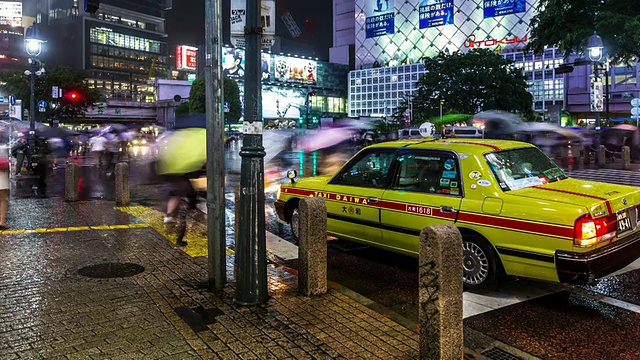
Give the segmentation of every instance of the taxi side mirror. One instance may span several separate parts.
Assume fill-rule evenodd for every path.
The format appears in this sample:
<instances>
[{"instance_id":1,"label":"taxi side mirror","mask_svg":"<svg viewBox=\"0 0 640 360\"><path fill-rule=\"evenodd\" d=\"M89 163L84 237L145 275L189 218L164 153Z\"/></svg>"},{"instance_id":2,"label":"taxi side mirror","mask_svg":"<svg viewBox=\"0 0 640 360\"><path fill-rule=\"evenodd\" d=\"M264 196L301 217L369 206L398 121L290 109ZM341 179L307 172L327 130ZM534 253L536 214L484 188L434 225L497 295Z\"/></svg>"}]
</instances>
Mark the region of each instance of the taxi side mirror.
<instances>
[{"instance_id":1,"label":"taxi side mirror","mask_svg":"<svg viewBox=\"0 0 640 360\"><path fill-rule=\"evenodd\" d=\"M295 179L297 176L297 171L295 170L288 170L286 176L287 174L287 178L290 179L292 184L295 184Z\"/></svg>"}]
</instances>

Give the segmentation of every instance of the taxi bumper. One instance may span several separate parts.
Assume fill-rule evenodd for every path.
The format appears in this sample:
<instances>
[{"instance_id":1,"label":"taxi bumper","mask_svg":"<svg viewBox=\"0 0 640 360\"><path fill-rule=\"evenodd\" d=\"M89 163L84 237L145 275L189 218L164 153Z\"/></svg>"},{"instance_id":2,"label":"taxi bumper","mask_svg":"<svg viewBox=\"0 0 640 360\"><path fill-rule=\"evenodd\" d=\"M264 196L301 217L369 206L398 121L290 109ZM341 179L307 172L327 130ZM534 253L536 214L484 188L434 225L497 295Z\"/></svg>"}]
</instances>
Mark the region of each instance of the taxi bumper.
<instances>
[{"instance_id":1,"label":"taxi bumper","mask_svg":"<svg viewBox=\"0 0 640 360\"><path fill-rule=\"evenodd\" d=\"M284 201L280 200L276 200L274 204L274 205L278 219L281 221L286 222L285 213L285 207L286 203Z\"/></svg>"},{"instance_id":2,"label":"taxi bumper","mask_svg":"<svg viewBox=\"0 0 640 360\"><path fill-rule=\"evenodd\" d=\"M555 256L556 267L560 283L564 283L584 285L592 282L596 279L605 276L623 268L631 263L640 257L640 232L636 232L628 237L601 248L585 253L566 252L562 251L556 251Z\"/></svg>"}]
</instances>

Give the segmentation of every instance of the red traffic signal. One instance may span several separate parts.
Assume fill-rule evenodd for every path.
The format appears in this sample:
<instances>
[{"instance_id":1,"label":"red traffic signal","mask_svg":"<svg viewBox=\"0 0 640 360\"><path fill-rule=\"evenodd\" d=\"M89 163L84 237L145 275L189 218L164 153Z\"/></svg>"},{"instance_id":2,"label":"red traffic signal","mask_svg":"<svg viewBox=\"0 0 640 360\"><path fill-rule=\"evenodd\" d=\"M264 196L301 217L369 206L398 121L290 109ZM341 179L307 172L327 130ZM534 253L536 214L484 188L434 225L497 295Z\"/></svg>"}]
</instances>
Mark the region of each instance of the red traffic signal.
<instances>
[{"instance_id":1,"label":"red traffic signal","mask_svg":"<svg viewBox=\"0 0 640 360\"><path fill-rule=\"evenodd\" d=\"M310 93L309 91L309 96L315 96L316 95L315 91L311 91Z\"/></svg>"},{"instance_id":2,"label":"red traffic signal","mask_svg":"<svg viewBox=\"0 0 640 360\"><path fill-rule=\"evenodd\" d=\"M68 100L73 101L78 101L81 99L81 95L78 91L72 90L68 92L67 92L66 96Z\"/></svg>"}]
</instances>

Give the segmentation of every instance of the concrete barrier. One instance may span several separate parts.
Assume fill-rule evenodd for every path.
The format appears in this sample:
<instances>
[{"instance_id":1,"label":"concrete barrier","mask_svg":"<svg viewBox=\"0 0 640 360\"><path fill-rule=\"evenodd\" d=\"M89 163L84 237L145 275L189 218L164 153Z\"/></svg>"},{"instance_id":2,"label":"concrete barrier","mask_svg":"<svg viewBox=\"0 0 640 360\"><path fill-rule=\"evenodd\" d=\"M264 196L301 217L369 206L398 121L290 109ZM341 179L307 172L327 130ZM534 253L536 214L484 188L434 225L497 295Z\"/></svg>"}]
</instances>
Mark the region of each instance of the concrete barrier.
<instances>
[{"instance_id":1,"label":"concrete barrier","mask_svg":"<svg viewBox=\"0 0 640 360\"><path fill-rule=\"evenodd\" d=\"M604 145L600 145L599 154L598 153L599 159L599 163L601 168L604 168L606 165L606 148Z\"/></svg>"},{"instance_id":2,"label":"concrete barrier","mask_svg":"<svg viewBox=\"0 0 640 360\"><path fill-rule=\"evenodd\" d=\"M631 170L631 158L630 147L628 146L623 146L622 149L622 170Z\"/></svg>"},{"instance_id":3,"label":"concrete barrier","mask_svg":"<svg viewBox=\"0 0 640 360\"><path fill-rule=\"evenodd\" d=\"M129 164L125 162L120 162L115 165L115 197L116 205L130 205L130 183L129 168Z\"/></svg>"},{"instance_id":4,"label":"concrete barrier","mask_svg":"<svg viewBox=\"0 0 640 360\"><path fill-rule=\"evenodd\" d=\"M325 294L327 291L327 211L325 202L322 198L313 197L300 199L299 206L300 221L299 224L299 239L298 244L299 248L298 273L298 291L304 295L308 296Z\"/></svg>"},{"instance_id":5,"label":"concrete barrier","mask_svg":"<svg viewBox=\"0 0 640 360\"><path fill-rule=\"evenodd\" d=\"M463 321L463 280L462 238L458 229L450 224L442 224L424 228L420 233L419 276L419 313L420 339L420 359L462 359L464 350Z\"/></svg>"},{"instance_id":6,"label":"concrete barrier","mask_svg":"<svg viewBox=\"0 0 640 360\"><path fill-rule=\"evenodd\" d=\"M79 180L78 167L76 163L69 163L65 170L65 201L72 202L78 201L79 197L78 180Z\"/></svg>"}]
</instances>

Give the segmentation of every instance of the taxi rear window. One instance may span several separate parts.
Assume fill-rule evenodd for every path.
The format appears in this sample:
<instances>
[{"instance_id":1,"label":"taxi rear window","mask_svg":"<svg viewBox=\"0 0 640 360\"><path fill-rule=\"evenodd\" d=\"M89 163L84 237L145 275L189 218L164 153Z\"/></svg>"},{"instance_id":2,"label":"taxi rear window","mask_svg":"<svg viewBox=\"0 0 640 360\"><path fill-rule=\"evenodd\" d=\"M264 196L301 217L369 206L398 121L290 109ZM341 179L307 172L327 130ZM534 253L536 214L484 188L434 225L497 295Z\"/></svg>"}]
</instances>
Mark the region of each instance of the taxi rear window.
<instances>
[{"instance_id":1,"label":"taxi rear window","mask_svg":"<svg viewBox=\"0 0 640 360\"><path fill-rule=\"evenodd\" d=\"M557 181L562 180L567 178L566 174L547 156L539 149L535 147L526 147L528 148L513 149L485 154L485 159L497 180L499 185L503 191L515 190Z\"/></svg>"}]
</instances>

